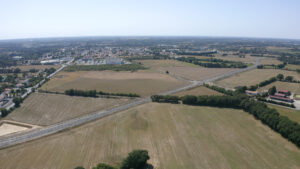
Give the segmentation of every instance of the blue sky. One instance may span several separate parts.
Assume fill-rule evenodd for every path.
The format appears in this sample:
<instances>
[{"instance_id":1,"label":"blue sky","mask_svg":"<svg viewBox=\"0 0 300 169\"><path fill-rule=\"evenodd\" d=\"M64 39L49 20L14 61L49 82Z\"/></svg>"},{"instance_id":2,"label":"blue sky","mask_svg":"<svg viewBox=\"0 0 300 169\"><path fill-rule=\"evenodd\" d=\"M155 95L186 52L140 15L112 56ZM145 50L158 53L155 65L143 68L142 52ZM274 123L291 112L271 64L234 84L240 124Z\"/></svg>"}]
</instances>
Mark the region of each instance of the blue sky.
<instances>
[{"instance_id":1,"label":"blue sky","mask_svg":"<svg viewBox=\"0 0 300 169\"><path fill-rule=\"evenodd\" d=\"M0 39L48 37L85 36L149 36L153 35L158 36L208 36L253 37L284 38L300 39L300 0L181 0L183 1L175 0L0 0Z\"/></svg>"}]
</instances>

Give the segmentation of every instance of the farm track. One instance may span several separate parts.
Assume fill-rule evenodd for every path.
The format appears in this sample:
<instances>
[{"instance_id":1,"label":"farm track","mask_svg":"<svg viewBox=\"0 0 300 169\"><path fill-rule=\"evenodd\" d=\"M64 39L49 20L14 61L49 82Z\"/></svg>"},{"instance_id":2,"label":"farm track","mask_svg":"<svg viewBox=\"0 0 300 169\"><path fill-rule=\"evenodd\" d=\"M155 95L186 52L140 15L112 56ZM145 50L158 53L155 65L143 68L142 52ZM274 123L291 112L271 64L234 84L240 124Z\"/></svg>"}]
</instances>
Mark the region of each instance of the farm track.
<instances>
[{"instance_id":1,"label":"farm track","mask_svg":"<svg viewBox=\"0 0 300 169\"><path fill-rule=\"evenodd\" d=\"M39 128L19 135L15 135L11 137L0 139L0 149L2 149L11 146L29 141L53 134L70 128L78 126L97 119L113 114L117 112L125 110L151 101L150 97L146 97L144 98L138 99L130 103L122 105L118 107L112 108L111 109L98 112L84 116L59 123L42 128ZM167 95L172 94L189 89L202 85L202 84L225 78L232 76L236 74L254 69L260 64L260 58L256 58L256 62L253 66L231 72L203 80L199 81L193 81L189 84L183 87L177 88L176 89L160 93L160 95Z\"/></svg>"}]
</instances>

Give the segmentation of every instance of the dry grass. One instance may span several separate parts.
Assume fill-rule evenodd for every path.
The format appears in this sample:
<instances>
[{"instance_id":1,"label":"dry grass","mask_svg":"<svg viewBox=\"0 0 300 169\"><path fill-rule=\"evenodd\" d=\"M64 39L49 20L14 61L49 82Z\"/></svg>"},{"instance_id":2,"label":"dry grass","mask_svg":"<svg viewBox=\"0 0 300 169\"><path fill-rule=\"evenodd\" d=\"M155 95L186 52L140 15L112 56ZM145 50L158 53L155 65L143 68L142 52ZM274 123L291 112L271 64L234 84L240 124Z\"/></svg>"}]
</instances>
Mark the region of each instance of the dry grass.
<instances>
[{"instance_id":1,"label":"dry grass","mask_svg":"<svg viewBox=\"0 0 300 169\"><path fill-rule=\"evenodd\" d=\"M25 168L61 169L70 168L80 165L90 168L100 162L115 164L119 164L122 158L134 149L148 149L151 157L149 162L157 169L181 169L185 168L200 169L225 169L232 168L255 169L277 169L290 168L295 169L300 167L300 150L295 146L245 112L239 110L192 106L149 103L90 123L73 129L52 135L48 137L13 147L0 150L0 159L1 167L6 169Z\"/></svg>"},{"instance_id":2,"label":"dry grass","mask_svg":"<svg viewBox=\"0 0 300 169\"><path fill-rule=\"evenodd\" d=\"M269 103L268 107L276 109L281 115L286 116L293 121L294 121L300 124L300 110L296 110L282 107L281 106L271 105Z\"/></svg>"},{"instance_id":3,"label":"dry grass","mask_svg":"<svg viewBox=\"0 0 300 169\"><path fill-rule=\"evenodd\" d=\"M273 86L276 86L276 89L279 90L288 90L292 92L293 93L300 94L300 84L296 83L292 83L284 82L276 81L278 82L275 82L261 88L259 88L259 91L267 90Z\"/></svg>"},{"instance_id":4,"label":"dry grass","mask_svg":"<svg viewBox=\"0 0 300 169\"><path fill-rule=\"evenodd\" d=\"M299 69L300 71L300 65L288 64L288 66L287 64L285 68L292 69L290 70L295 70Z\"/></svg>"},{"instance_id":5,"label":"dry grass","mask_svg":"<svg viewBox=\"0 0 300 169\"><path fill-rule=\"evenodd\" d=\"M255 62L255 57L249 56L251 55L246 55L245 58L241 58L237 55L232 55L230 54L226 56L222 56L220 52L219 54L217 54L215 58L225 60L239 62L247 63L251 63Z\"/></svg>"},{"instance_id":6,"label":"dry grass","mask_svg":"<svg viewBox=\"0 0 300 169\"><path fill-rule=\"evenodd\" d=\"M204 86L201 86L187 90L174 94L175 95L179 96L190 95L198 95L196 96L205 95L223 95L223 94L208 88Z\"/></svg>"},{"instance_id":7,"label":"dry grass","mask_svg":"<svg viewBox=\"0 0 300 169\"><path fill-rule=\"evenodd\" d=\"M162 68L163 71L169 71L169 72L171 75L175 75L181 77L185 79L192 80L202 80L216 76L221 75L235 70L237 69L221 68L212 68L194 67L171 67L167 68Z\"/></svg>"},{"instance_id":8,"label":"dry grass","mask_svg":"<svg viewBox=\"0 0 300 169\"><path fill-rule=\"evenodd\" d=\"M22 103L21 107L16 109L5 118L6 119L27 123L39 125L48 125L56 123L63 121L86 114L105 109L123 103L127 101L127 99L113 99L95 98L77 97L73 97L64 95L52 94L37 93L33 93Z\"/></svg>"},{"instance_id":9,"label":"dry grass","mask_svg":"<svg viewBox=\"0 0 300 169\"><path fill-rule=\"evenodd\" d=\"M23 71L29 71L31 69L37 69L39 70L49 68L47 69L52 68L53 68L57 69L61 67L61 65L26 65L22 66L17 66L12 68L19 68Z\"/></svg>"},{"instance_id":10,"label":"dry grass","mask_svg":"<svg viewBox=\"0 0 300 169\"><path fill-rule=\"evenodd\" d=\"M284 63L280 61L275 58L263 58L265 59L261 59L261 61L260 61L262 65L271 65L273 64L276 65Z\"/></svg>"},{"instance_id":11,"label":"dry grass","mask_svg":"<svg viewBox=\"0 0 300 169\"><path fill-rule=\"evenodd\" d=\"M255 85L263 81L275 76L280 73L284 75L285 76L293 76L295 80L300 80L300 74L296 72L290 71L281 70L273 69L257 69L253 70L241 73L222 80L221 80L214 82L218 85L223 86L227 88L233 88L239 86L246 86Z\"/></svg>"},{"instance_id":12,"label":"dry grass","mask_svg":"<svg viewBox=\"0 0 300 169\"><path fill-rule=\"evenodd\" d=\"M142 96L152 95L160 92L170 90L188 83L174 78L165 74L144 72L124 72L102 71L90 71L88 72L61 72L48 82L44 85L42 87L43 90L47 90L63 92L64 91L71 88L85 90L89 90L93 89L99 91L109 92L116 93L136 93Z\"/></svg>"}]
</instances>

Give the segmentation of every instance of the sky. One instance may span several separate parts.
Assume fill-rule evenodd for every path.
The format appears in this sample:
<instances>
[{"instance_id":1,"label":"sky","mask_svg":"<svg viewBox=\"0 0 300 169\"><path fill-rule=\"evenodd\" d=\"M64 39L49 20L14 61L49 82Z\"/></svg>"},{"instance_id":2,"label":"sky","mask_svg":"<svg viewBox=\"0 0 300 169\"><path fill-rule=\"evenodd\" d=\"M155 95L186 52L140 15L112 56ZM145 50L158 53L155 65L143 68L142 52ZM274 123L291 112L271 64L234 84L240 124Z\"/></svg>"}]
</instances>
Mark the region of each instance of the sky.
<instances>
[{"instance_id":1,"label":"sky","mask_svg":"<svg viewBox=\"0 0 300 169\"><path fill-rule=\"evenodd\" d=\"M300 39L300 0L180 0L77 0L0 0L0 39L9 39L51 37L95 36L197 36L228 37L250 37L277 38Z\"/></svg>"}]
</instances>

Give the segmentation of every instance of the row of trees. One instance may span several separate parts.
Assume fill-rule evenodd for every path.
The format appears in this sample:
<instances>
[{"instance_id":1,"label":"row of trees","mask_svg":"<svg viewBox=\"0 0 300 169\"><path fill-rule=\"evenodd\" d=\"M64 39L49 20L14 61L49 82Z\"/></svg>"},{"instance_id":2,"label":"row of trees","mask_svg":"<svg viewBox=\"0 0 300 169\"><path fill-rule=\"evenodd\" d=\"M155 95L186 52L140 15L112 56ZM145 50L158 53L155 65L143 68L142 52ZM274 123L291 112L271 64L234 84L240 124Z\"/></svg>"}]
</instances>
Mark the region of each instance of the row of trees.
<instances>
[{"instance_id":1,"label":"row of trees","mask_svg":"<svg viewBox=\"0 0 300 169\"><path fill-rule=\"evenodd\" d=\"M140 97L140 95L133 93L110 93L101 91L97 92L96 90L83 90L71 89L67 89L69 90L65 90L64 94L71 96L76 96L93 97L97 97L97 94L101 95L112 96L117 96L134 97ZM42 92L44 92L43 90Z\"/></svg>"},{"instance_id":2,"label":"row of trees","mask_svg":"<svg viewBox=\"0 0 300 169\"><path fill-rule=\"evenodd\" d=\"M88 91L73 89L68 89L70 90L65 90L65 92L63 92L67 95L72 96L76 96L91 97L97 97L97 91L95 90L86 90Z\"/></svg>"},{"instance_id":3,"label":"row of trees","mask_svg":"<svg viewBox=\"0 0 300 169\"><path fill-rule=\"evenodd\" d=\"M101 71L105 70L120 71L135 71L145 69L147 68L142 65L138 64L127 64L115 65L111 64L113 65L74 65L66 67L64 70L69 72L80 71Z\"/></svg>"},{"instance_id":4,"label":"row of trees","mask_svg":"<svg viewBox=\"0 0 300 169\"><path fill-rule=\"evenodd\" d=\"M200 59L192 57L179 57L181 58L177 58L177 60L190 63L201 66L211 68L246 68L247 66L247 64L240 62L229 61L218 59L213 58L207 59Z\"/></svg>"},{"instance_id":5,"label":"row of trees","mask_svg":"<svg viewBox=\"0 0 300 169\"><path fill-rule=\"evenodd\" d=\"M180 99L178 96L164 95L166 96L160 95L153 95L152 97L151 95L151 100L154 102L169 103L178 104Z\"/></svg>"},{"instance_id":6,"label":"row of trees","mask_svg":"<svg viewBox=\"0 0 300 169\"><path fill-rule=\"evenodd\" d=\"M148 165L147 162L150 158L150 157L147 150L135 150L131 152L130 152L127 157L123 160L121 164L120 169L143 169ZM107 164L101 163L100 163L96 166L92 168L95 169L118 169L115 167L111 166ZM74 169L84 169L84 167L80 166L79 166Z\"/></svg>"},{"instance_id":7,"label":"row of trees","mask_svg":"<svg viewBox=\"0 0 300 169\"><path fill-rule=\"evenodd\" d=\"M209 106L229 108L239 108L253 115L256 119L260 120L271 128L275 131L279 133L284 137L295 144L300 148L300 125L297 123L292 121L288 118L284 116L280 116L278 112L274 109L268 108L266 104L249 98L245 95L223 96L196 96L188 95L180 98L183 104L194 105L205 106ZM160 97L165 97L164 95Z\"/></svg>"},{"instance_id":8,"label":"row of trees","mask_svg":"<svg viewBox=\"0 0 300 169\"><path fill-rule=\"evenodd\" d=\"M285 78L283 74L279 74L275 77L271 77L271 78L261 82L259 84L255 85L253 85L247 88L249 90L251 90L254 91L258 89L256 88L263 87L277 81L288 82L296 83L300 83L300 82L293 80L294 79L293 76L286 76Z\"/></svg>"}]
</instances>

